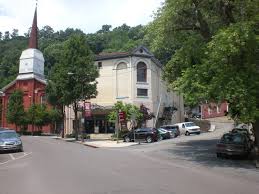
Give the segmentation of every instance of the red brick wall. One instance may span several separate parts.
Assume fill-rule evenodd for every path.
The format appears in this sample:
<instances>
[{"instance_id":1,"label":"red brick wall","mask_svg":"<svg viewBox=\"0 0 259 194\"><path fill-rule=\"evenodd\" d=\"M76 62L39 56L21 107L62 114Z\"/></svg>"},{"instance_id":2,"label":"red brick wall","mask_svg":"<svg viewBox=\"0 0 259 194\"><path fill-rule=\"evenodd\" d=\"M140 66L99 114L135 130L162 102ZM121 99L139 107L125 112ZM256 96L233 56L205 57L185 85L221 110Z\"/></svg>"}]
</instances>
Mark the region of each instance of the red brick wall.
<instances>
[{"instance_id":1,"label":"red brick wall","mask_svg":"<svg viewBox=\"0 0 259 194\"><path fill-rule=\"evenodd\" d=\"M9 96L11 95L14 90L19 89L23 91L24 93L23 99L24 101L24 107L26 111L33 103L37 104L41 103L41 97L45 95L45 89L46 85L34 79L30 79L32 80L17 80L15 84L7 89L8 90L4 91L4 95L2 98L2 106L3 104L2 111L2 124L0 124L4 127L11 128L15 129L15 126L7 122L6 117L7 104ZM43 128L43 132L46 133L50 133L50 126L44 126ZM28 127L28 131L37 131L36 127L29 125Z\"/></svg>"},{"instance_id":2,"label":"red brick wall","mask_svg":"<svg viewBox=\"0 0 259 194\"><path fill-rule=\"evenodd\" d=\"M225 114L228 110L228 106L227 102L224 102L220 104L213 103L207 104L203 104L202 107L202 118L204 119L208 118L212 118L216 117L225 116Z\"/></svg>"}]
</instances>

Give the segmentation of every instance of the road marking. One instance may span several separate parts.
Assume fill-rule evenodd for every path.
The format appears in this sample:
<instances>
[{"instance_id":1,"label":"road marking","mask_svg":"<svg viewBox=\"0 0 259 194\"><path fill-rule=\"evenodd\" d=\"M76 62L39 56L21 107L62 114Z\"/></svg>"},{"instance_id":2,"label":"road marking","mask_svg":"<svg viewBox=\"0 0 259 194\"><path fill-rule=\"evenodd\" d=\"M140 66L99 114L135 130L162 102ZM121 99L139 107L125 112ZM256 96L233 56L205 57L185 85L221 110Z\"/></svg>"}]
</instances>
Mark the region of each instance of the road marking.
<instances>
[{"instance_id":1,"label":"road marking","mask_svg":"<svg viewBox=\"0 0 259 194\"><path fill-rule=\"evenodd\" d=\"M27 152L29 153L24 152L26 153L23 153L23 155L16 158L11 154L8 155L11 157L11 160L8 160L4 162L0 163L0 165L3 165L8 163L12 161L17 161L15 160L21 159L33 153L31 152Z\"/></svg>"},{"instance_id":2,"label":"road marking","mask_svg":"<svg viewBox=\"0 0 259 194\"><path fill-rule=\"evenodd\" d=\"M13 161L14 159L15 161L15 156L14 158L13 154L9 154L9 155Z\"/></svg>"}]
</instances>

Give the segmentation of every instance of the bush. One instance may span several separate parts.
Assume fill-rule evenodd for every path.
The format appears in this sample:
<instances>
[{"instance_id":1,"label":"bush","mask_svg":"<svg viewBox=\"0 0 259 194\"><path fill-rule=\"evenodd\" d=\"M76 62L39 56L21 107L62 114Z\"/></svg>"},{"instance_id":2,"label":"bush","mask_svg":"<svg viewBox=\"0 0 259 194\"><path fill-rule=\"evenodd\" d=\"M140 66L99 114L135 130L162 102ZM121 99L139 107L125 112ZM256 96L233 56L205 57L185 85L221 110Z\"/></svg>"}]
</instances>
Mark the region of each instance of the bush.
<instances>
[{"instance_id":1,"label":"bush","mask_svg":"<svg viewBox=\"0 0 259 194\"><path fill-rule=\"evenodd\" d=\"M41 136L42 135L42 131L41 130L39 131L35 131L33 132L33 136Z\"/></svg>"},{"instance_id":2,"label":"bush","mask_svg":"<svg viewBox=\"0 0 259 194\"><path fill-rule=\"evenodd\" d=\"M65 138L75 138L75 134L67 134L66 133Z\"/></svg>"},{"instance_id":3,"label":"bush","mask_svg":"<svg viewBox=\"0 0 259 194\"><path fill-rule=\"evenodd\" d=\"M86 139L90 139L90 135L89 134L85 134L85 133L81 135L81 138Z\"/></svg>"},{"instance_id":4,"label":"bush","mask_svg":"<svg viewBox=\"0 0 259 194\"><path fill-rule=\"evenodd\" d=\"M31 132L27 131L20 131L19 133L22 135L31 135Z\"/></svg>"}]
</instances>

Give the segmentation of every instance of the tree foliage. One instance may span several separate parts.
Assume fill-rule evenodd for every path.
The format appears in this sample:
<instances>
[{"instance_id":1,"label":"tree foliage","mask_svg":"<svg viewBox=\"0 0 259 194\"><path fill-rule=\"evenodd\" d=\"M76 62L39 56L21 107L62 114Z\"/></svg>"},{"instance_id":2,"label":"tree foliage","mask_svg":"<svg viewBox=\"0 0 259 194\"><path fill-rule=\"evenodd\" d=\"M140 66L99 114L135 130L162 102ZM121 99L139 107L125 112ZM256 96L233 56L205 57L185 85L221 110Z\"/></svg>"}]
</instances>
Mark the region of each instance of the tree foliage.
<instances>
[{"instance_id":1,"label":"tree foliage","mask_svg":"<svg viewBox=\"0 0 259 194\"><path fill-rule=\"evenodd\" d=\"M50 119L48 111L46 105L42 104L32 104L29 108L27 112L27 114L28 124L35 125L38 129L38 131L41 131L43 126L48 124L50 123Z\"/></svg>"},{"instance_id":2,"label":"tree foliage","mask_svg":"<svg viewBox=\"0 0 259 194\"><path fill-rule=\"evenodd\" d=\"M23 92L19 90L15 90L10 96L8 103L7 109L7 113L6 117L8 122L11 123L15 124L17 130L17 127L23 125L25 118L25 113L23 103Z\"/></svg>"},{"instance_id":3,"label":"tree foliage","mask_svg":"<svg viewBox=\"0 0 259 194\"><path fill-rule=\"evenodd\" d=\"M68 28L66 30L54 31L51 26L45 26L39 29L39 48L43 53L45 60L45 75L49 75L51 69L55 66L62 56L62 46L71 36L76 35L81 35L86 37L86 41L90 48L94 54L98 54L101 52L124 51L128 51L139 45L143 43L143 38L145 34L145 27L140 25L135 27L131 27L124 24L121 26L112 29L112 26L107 24L102 26L102 28L95 33L85 34L82 30L78 29ZM28 45L28 41L29 33L25 33L24 36L19 36L19 32L18 29L13 29L13 31L0 32L0 89L6 85L13 80L14 80L18 73L19 61L20 56L22 51L26 49ZM28 32L31 30L29 28Z\"/></svg>"},{"instance_id":4,"label":"tree foliage","mask_svg":"<svg viewBox=\"0 0 259 194\"><path fill-rule=\"evenodd\" d=\"M77 121L77 114L80 100L89 99L97 95L96 87L97 85L96 78L98 77L99 73L96 66L94 65L94 61L93 55L86 42L85 36L81 35L74 35L69 38L62 46L62 56L55 66L51 71L49 85L47 89L48 97L52 101L57 103L63 106L72 104L76 116L75 120ZM78 125L75 129L76 139L78 134Z\"/></svg>"},{"instance_id":5,"label":"tree foliage","mask_svg":"<svg viewBox=\"0 0 259 194\"><path fill-rule=\"evenodd\" d=\"M126 116L126 122L131 121L133 118L134 116L134 120L138 123L142 121L143 121L143 114L140 110L140 108L135 105L131 104L124 103L121 101L117 101L119 102L115 103L113 107L111 112L107 115L109 121L112 122L116 122L118 112L120 111L125 112Z\"/></svg>"},{"instance_id":6,"label":"tree foliage","mask_svg":"<svg viewBox=\"0 0 259 194\"><path fill-rule=\"evenodd\" d=\"M155 20L150 24L146 38L150 40L153 52L158 53L161 60L166 62L164 77L171 87L175 89L180 89L184 94L185 102L191 105L206 101L214 101L219 102L226 99L230 104L230 112L232 116L247 122L255 121L258 116L258 107L259 103L258 98L259 93L257 89L259 76L258 71L258 44L258 4L253 0L243 1L211 0L207 1L203 0L166 0L162 8L157 12Z\"/></svg>"}]
</instances>

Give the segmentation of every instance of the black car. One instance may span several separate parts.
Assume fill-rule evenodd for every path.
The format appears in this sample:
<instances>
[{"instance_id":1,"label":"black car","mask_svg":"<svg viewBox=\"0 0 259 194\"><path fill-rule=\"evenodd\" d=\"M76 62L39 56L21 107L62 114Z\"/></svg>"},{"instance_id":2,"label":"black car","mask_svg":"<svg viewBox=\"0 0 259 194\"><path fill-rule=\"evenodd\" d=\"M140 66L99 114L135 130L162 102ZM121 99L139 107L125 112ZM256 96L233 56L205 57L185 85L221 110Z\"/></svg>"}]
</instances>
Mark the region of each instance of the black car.
<instances>
[{"instance_id":1,"label":"black car","mask_svg":"<svg viewBox=\"0 0 259 194\"><path fill-rule=\"evenodd\" d=\"M174 138L180 135L180 133L179 126L175 125L166 125L159 127L168 131L171 131L172 137L174 137Z\"/></svg>"},{"instance_id":2,"label":"black car","mask_svg":"<svg viewBox=\"0 0 259 194\"><path fill-rule=\"evenodd\" d=\"M134 139L137 141L143 140L147 142L148 143L150 143L158 140L159 134L157 129L153 128L139 128L137 129L129 132L123 136L123 138L125 142L129 142L134 141ZM135 135L135 138L134 137Z\"/></svg>"}]
</instances>

